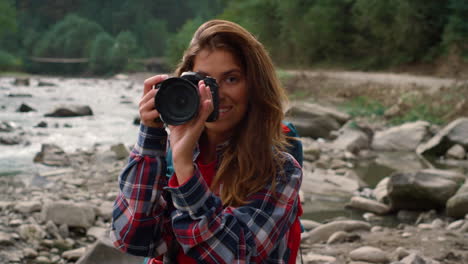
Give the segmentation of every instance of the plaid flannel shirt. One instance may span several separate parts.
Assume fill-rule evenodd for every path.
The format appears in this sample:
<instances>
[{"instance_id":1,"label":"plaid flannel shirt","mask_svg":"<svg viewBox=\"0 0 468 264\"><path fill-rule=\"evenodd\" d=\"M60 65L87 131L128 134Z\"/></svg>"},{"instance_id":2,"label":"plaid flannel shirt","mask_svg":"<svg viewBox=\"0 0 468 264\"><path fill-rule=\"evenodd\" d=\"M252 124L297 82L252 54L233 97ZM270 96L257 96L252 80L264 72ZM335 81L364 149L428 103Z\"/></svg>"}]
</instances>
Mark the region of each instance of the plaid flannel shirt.
<instances>
[{"instance_id":1,"label":"plaid flannel shirt","mask_svg":"<svg viewBox=\"0 0 468 264\"><path fill-rule=\"evenodd\" d=\"M165 153L168 133L163 129L150 128L141 125L138 141L131 153L128 164L119 177L120 192L114 204L111 238L117 248L130 254L151 257L163 257L165 263L173 263L177 252L182 248L185 254L196 259L198 263L288 263L290 254L287 244L292 224L296 219L298 211L299 190L302 178L302 168L290 154L285 153L287 160L284 165L284 174L277 177L277 187L267 186L262 190L249 196L246 205L235 207L223 207L221 199L210 190L195 164L195 174L184 184L175 188L167 186Z\"/></svg>"}]
</instances>

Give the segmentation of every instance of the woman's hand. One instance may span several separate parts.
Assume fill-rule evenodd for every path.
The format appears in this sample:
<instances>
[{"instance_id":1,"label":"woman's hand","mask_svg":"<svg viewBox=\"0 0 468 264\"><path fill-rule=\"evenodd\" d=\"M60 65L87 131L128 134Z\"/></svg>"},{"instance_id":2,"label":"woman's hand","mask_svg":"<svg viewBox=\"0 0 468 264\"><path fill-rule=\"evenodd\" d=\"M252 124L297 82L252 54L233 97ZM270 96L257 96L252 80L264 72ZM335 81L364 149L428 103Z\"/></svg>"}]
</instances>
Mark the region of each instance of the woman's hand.
<instances>
[{"instance_id":1,"label":"woman's hand","mask_svg":"<svg viewBox=\"0 0 468 264\"><path fill-rule=\"evenodd\" d=\"M168 75L156 75L149 78L144 81L144 88L143 95L140 101L139 106L139 110L141 122L146 126L149 127L163 128L163 123L159 122L155 122L155 119L159 117L159 113L155 108L154 98L157 92L157 89L153 89L154 86L168 78Z\"/></svg>"},{"instance_id":2,"label":"woman's hand","mask_svg":"<svg viewBox=\"0 0 468 264\"><path fill-rule=\"evenodd\" d=\"M175 172L179 183L182 184L193 175L193 152L200 137L205 127L205 122L206 120L213 110L212 96L210 89L203 81L199 81L198 85L200 97L200 108L198 114L195 118L184 124L176 126L169 126L170 132L170 142L172 151L172 155Z\"/></svg>"}]
</instances>

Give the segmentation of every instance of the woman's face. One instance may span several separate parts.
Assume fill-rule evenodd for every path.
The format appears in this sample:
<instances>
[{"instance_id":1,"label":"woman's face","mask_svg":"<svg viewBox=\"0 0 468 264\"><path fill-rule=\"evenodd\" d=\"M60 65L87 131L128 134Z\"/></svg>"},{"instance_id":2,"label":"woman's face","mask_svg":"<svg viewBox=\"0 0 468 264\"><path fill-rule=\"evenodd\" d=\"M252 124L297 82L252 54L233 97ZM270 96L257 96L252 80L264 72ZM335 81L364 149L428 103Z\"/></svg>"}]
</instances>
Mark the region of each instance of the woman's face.
<instances>
[{"instance_id":1,"label":"woman's face","mask_svg":"<svg viewBox=\"0 0 468 264\"><path fill-rule=\"evenodd\" d=\"M229 135L233 132L235 128L243 118L247 110L248 101L247 94L247 85L245 73L236 59L231 52L221 49L217 49L213 51L204 49L195 56L193 71L215 78L219 87L219 117L217 121L213 122L206 122L205 125L208 132L219 134L221 133Z\"/></svg>"}]
</instances>

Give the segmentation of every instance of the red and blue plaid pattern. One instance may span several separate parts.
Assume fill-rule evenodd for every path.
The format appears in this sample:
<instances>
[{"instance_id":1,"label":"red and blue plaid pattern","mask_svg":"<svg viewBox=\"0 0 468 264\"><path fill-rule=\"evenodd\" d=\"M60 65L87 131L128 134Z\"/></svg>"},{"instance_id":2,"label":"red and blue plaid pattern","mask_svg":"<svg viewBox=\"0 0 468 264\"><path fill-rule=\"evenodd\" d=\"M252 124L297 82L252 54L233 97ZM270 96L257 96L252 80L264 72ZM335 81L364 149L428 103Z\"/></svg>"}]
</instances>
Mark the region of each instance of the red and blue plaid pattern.
<instances>
[{"instance_id":1,"label":"red and blue plaid pattern","mask_svg":"<svg viewBox=\"0 0 468 264\"><path fill-rule=\"evenodd\" d=\"M262 190L249 196L248 204L238 207L224 207L219 197L210 190L195 164L195 174L184 184L174 188L167 186L165 152L166 148L167 134L164 129L158 129L141 126L138 141L131 153L128 164L119 177L120 192L114 204L111 237L116 247L125 252L139 256L156 257L164 255L164 263L173 263L178 250L182 248L185 254L197 260L198 263L290 263L291 250L287 246L292 224L296 221L298 212L299 190L302 178L302 171L300 166L290 154L284 153L287 159L284 165L284 175L278 175L276 187L267 186Z\"/></svg>"}]
</instances>

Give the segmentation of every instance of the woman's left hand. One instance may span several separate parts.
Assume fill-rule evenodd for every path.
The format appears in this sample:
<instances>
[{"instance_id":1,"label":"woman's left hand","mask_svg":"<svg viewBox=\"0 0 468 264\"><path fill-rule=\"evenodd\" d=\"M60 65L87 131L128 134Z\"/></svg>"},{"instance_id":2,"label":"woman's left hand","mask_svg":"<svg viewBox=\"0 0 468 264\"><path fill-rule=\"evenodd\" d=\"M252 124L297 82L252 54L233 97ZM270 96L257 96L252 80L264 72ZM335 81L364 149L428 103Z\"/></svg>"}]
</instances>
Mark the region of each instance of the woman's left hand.
<instances>
[{"instance_id":1,"label":"woman's left hand","mask_svg":"<svg viewBox=\"0 0 468 264\"><path fill-rule=\"evenodd\" d=\"M179 184L184 182L193 175L193 152L200 137L205 127L205 122L206 120L213 110L212 96L210 89L203 81L199 81L198 85L200 97L200 108L196 117L188 122L184 124L176 126L169 126L170 132L170 141L172 152L173 163Z\"/></svg>"}]
</instances>

